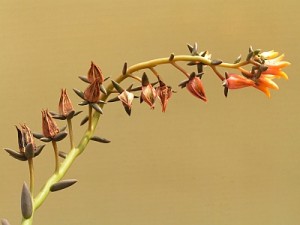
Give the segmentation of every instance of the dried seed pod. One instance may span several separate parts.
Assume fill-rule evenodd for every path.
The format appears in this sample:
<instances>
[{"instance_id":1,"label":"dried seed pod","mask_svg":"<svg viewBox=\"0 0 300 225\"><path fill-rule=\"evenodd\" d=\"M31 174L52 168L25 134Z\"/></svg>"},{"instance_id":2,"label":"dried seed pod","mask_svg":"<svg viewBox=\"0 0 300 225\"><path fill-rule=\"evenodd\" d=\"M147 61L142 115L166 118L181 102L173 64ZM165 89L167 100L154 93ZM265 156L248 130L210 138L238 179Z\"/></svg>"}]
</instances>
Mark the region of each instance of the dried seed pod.
<instances>
[{"instance_id":1,"label":"dried seed pod","mask_svg":"<svg viewBox=\"0 0 300 225\"><path fill-rule=\"evenodd\" d=\"M1 224L4 225L10 225L10 224L7 219L3 219L5 218L1 219Z\"/></svg>"},{"instance_id":2,"label":"dried seed pod","mask_svg":"<svg viewBox=\"0 0 300 225\"><path fill-rule=\"evenodd\" d=\"M24 182L22 189L21 200L21 209L23 217L23 218L27 219L31 217L32 215L33 207L32 202L32 198L28 187L26 183Z\"/></svg>"},{"instance_id":3,"label":"dried seed pod","mask_svg":"<svg viewBox=\"0 0 300 225\"><path fill-rule=\"evenodd\" d=\"M69 179L67 180L63 180L54 184L50 187L50 191L53 192L61 190L71 186L77 182L77 180L75 179Z\"/></svg>"},{"instance_id":4,"label":"dried seed pod","mask_svg":"<svg viewBox=\"0 0 300 225\"><path fill-rule=\"evenodd\" d=\"M94 136L90 138L90 140L102 143L110 143L110 141L104 138L103 138L96 136Z\"/></svg>"}]
</instances>

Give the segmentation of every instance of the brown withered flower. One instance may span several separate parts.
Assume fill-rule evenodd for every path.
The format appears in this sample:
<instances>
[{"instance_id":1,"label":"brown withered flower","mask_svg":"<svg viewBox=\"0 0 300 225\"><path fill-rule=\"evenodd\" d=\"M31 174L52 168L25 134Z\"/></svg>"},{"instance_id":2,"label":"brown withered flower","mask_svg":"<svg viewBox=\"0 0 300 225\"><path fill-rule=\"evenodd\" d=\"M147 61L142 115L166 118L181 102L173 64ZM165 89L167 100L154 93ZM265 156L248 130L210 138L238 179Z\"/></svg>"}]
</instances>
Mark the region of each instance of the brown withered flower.
<instances>
[{"instance_id":1,"label":"brown withered flower","mask_svg":"<svg viewBox=\"0 0 300 225\"><path fill-rule=\"evenodd\" d=\"M92 103L97 103L100 97L100 80L101 79L97 78L90 84L84 92L84 99L89 102Z\"/></svg>"},{"instance_id":2,"label":"brown withered flower","mask_svg":"<svg viewBox=\"0 0 300 225\"><path fill-rule=\"evenodd\" d=\"M56 123L53 119L48 110L42 110L42 127L43 135L48 138L52 138L57 134L59 133L59 129Z\"/></svg>"},{"instance_id":3,"label":"brown withered flower","mask_svg":"<svg viewBox=\"0 0 300 225\"><path fill-rule=\"evenodd\" d=\"M67 136L67 132L65 131L66 127L59 129L54 119L51 115L47 109L41 111L42 113L42 134L34 133L33 132L33 136L44 142L56 141L56 142L60 141L66 137Z\"/></svg>"},{"instance_id":4,"label":"brown withered flower","mask_svg":"<svg viewBox=\"0 0 300 225\"><path fill-rule=\"evenodd\" d=\"M3 149L7 152L13 157L21 161L25 161L29 159L33 158L39 155L44 147L46 145L36 146L36 145L34 141L33 135L30 130L28 126L24 124L21 124L21 129L20 129L16 126L18 137L19 152L8 148Z\"/></svg>"},{"instance_id":5,"label":"brown withered flower","mask_svg":"<svg viewBox=\"0 0 300 225\"><path fill-rule=\"evenodd\" d=\"M161 103L162 108L162 112L165 112L166 110L167 105L168 101L171 97L172 95L172 91L171 87L166 85L165 83L160 80L159 79L159 84L160 84L156 89L157 96Z\"/></svg>"},{"instance_id":6,"label":"brown withered flower","mask_svg":"<svg viewBox=\"0 0 300 225\"><path fill-rule=\"evenodd\" d=\"M90 68L88 72L87 78L91 84L94 80L99 78L100 82L100 84L102 84L104 80L104 78L101 70L92 60Z\"/></svg>"},{"instance_id":7,"label":"brown withered flower","mask_svg":"<svg viewBox=\"0 0 300 225\"><path fill-rule=\"evenodd\" d=\"M113 80L112 79L112 83L114 87L118 92L119 94L118 96L114 98L109 100L108 102L110 102L121 101L126 112L130 117L131 113L131 109L133 100L135 98L134 94L128 91L129 90L124 90L118 83ZM131 88L132 87L128 88L131 89Z\"/></svg>"},{"instance_id":8,"label":"brown withered flower","mask_svg":"<svg viewBox=\"0 0 300 225\"><path fill-rule=\"evenodd\" d=\"M87 88L83 93L82 91L75 89L73 89L76 94L81 98L84 100L78 105L88 105L88 104L93 107L96 111L102 114L103 113L102 109L99 105L101 102L103 105L104 101L100 100L99 101L101 93L99 88L100 86L100 79L98 78L99 79L95 79Z\"/></svg>"},{"instance_id":9,"label":"brown withered flower","mask_svg":"<svg viewBox=\"0 0 300 225\"><path fill-rule=\"evenodd\" d=\"M59 102L58 110L58 114L54 112L50 112L53 118L63 120L67 119L71 119L75 116L82 112L82 111L75 112L71 101L67 94L67 93L66 89L61 89L61 94Z\"/></svg>"},{"instance_id":10,"label":"brown withered flower","mask_svg":"<svg viewBox=\"0 0 300 225\"><path fill-rule=\"evenodd\" d=\"M144 101L149 105L151 109L154 109L154 105L157 95L157 94L154 88L151 83L150 83L148 78L146 74L145 72L142 77L142 89L140 99L141 104Z\"/></svg>"},{"instance_id":11,"label":"brown withered flower","mask_svg":"<svg viewBox=\"0 0 300 225\"><path fill-rule=\"evenodd\" d=\"M102 72L100 68L92 61L91 64L90 68L88 72L87 77L83 76L79 76L80 79L85 82L90 83L94 82L97 79L99 79L99 87L101 91L105 94L107 94L107 92L104 86L102 85L105 80Z\"/></svg>"}]
</instances>

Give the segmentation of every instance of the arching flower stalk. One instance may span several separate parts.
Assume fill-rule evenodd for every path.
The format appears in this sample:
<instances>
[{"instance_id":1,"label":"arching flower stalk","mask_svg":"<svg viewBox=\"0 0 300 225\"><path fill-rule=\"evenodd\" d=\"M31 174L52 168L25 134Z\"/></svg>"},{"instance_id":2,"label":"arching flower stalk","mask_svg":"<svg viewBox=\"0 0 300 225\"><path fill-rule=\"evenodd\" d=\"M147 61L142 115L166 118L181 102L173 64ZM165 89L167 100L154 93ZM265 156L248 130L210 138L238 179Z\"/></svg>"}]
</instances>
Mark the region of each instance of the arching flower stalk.
<instances>
[{"instance_id":1,"label":"arching flower stalk","mask_svg":"<svg viewBox=\"0 0 300 225\"><path fill-rule=\"evenodd\" d=\"M251 46L244 60L240 55L234 63L226 63L219 59L212 59L211 55L206 51L198 51L198 44L188 45L189 55L176 55L172 53L169 57L159 58L143 62L130 66L126 62L123 67L121 73L104 86L105 79L99 66L92 62L86 77L82 76L79 78L88 84L84 92L74 88L75 93L83 100L79 104L88 108L88 116L85 117L81 125L88 121L88 126L81 139L75 144L73 138L73 130L70 122L73 117L80 113L75 111L65 89L62 89L58 113L51 113L47 110L42 110L42 134L31 133L28 127L24 124L21 128L17 128L18 135L19 151L6 148L4 149L13 157L22 161L30 161L41 152L44 146L36 147L33 137L45 142L52 142L55 154L55 172L50 176L37 195L34 195L32 189L30 194L25 183L22 190L22 225L32 225L34 212L44 203L49 193L58 191L67 188L78 181L75 179L62 180L65 175L74 162L85 150L90 140L100 143L109 143L110 141L105 138L94 135L100 117L103 113L104 104L108 102L120 101L128 115L131 115L133 105L136 91L139 94L140 102L146 102L153 110L156 99L159 99L162 107L162 111L165 112L173 91L163 80L168 80L160 75L157 68L161 65L169 65L187 79L178 85L182 88L186 88L193 96L206 102L208 98L205 91L203 80L208 78L210 74L216 75L224 87L224 93L227 98L229 90L239 90L248 87L253 87L263 92L270 97L270 89L279 90L278 85L273 81L277 78L288 78L287 74L282 70L291 63L283 60L283 56L274 51L270 51L262 52L258 49L254 50ZM58 155L57 142L63 140L67 135L65 128L59 129L54 118L68 121L69 132L70 134L71 147L67 154L61 154L63 157L61 165L59 162ZM136 82L126 89L122 88L122 82L126 80ZM180 66L180 62L188 65L193 71L189 72L184 68ZM146 70L151 70L153 74L150 76L146 75ZM1 219L2 224L8 225L7 219ZM226 70L225 74L220 72L218 68L222 68ZM107 99L112 95L117 95L109 100ZM150 82L153 77L157 82ZM171 74L176 75L173 71ZM136 83L137 87L133 88ZM207 68L210 72L206 72Z\"/></svg>"}]
</instances>

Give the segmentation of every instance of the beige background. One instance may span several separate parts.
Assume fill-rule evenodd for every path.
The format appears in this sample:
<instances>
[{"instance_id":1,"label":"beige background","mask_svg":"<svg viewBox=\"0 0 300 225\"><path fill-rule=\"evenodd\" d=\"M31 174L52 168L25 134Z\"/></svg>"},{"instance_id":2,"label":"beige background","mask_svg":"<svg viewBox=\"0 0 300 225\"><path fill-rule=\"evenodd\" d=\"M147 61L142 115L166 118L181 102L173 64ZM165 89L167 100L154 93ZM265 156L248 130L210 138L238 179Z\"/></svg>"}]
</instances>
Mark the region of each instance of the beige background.
<instances>
[{"instance_id":1,"label":"beige background","mask_svg":"<svg viewBox=\"0 0 300 225\"><path fill-rule=\"evenodd\" d=\"M127 116L120 104L114 103L107 106L97 134L112 140L110 145L90 144L87 150L71 169L66 178L77 178L80 182L68 190L51 195L35 215L35 224L43 225L62 224L155 225L300 225L300 151L299 130L300 126L299 83L299 1L236 1L166 0L138 1L134 0L122 1L14 1L2 0L0 4L0 71L1 77L0 148L9 147L17 149L17 140L14 125L25 121L34 131L41 131L41 108L57 109L60 88L67 87L75 105L79 100L70 90L74 87L83 89L84 85L76 76L86 74L91 60L95 61L107 76L115 76L119 74L125 61L131 64L158 57L166 57L172 52L179 54L187 53L186 43L198 42L202 50L209 50L215 57L231 62L241 53L245 55L249 45L266 50L275 49L286 54L286 58L294 64L286 70L291 80L278 80L280 91L272 91L272 98L268 99L261 92L251 89L230 92L228 100L223 97L223 90L218 80L208 68L204 81L209 102L205 104L176 86L184 77L171 67L165 66L158 69L164 79L179 92L171 98L166 114L161 114L159 105L153 112L144 104L134 103L132 117ZM27 164L15 161L2 150L0 156L1 197L0 216L8 218L13 225L20 222L20 192L23 181L28 181ZM53 156L51 147L47 146L42 155L35 160L37 190L53 170ZM82 115L75 122L77 141L85 129L77 128ZM64 150L69 146L67 142L58 144Z\"/></svg>"}]
</instances>

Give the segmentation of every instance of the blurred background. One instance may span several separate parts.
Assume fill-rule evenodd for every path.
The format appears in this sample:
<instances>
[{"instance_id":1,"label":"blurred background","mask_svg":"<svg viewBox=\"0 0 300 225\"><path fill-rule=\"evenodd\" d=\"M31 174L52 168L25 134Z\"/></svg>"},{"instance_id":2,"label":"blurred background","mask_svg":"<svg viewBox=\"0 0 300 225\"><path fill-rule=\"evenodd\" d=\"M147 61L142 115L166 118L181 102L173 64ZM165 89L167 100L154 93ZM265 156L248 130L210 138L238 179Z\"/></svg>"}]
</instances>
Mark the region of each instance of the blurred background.
<instances>
[{"instance_id":1,"label":"blurred background","mask_svg":"<svg viewBox=\"0 0 300 225\"><path fill-rule=\"evenodd\" d=\"M299 69L297 63L299 51L299 1L262 0L258 1L219 0L205 1L198 0L106 1L77 0L45 1L14 1L2 0L0 6L0 71L1 77L0 148L10 147L17 150L17 134L14 126L24 122L34 131L41 132L41 109L57 110L61 87L66 87L74 105L80 101L72 92L72 88L84 89L86 85L76 77L87 74L91 60L100 66L105 76L115 77L120 74L125 61L130 65L154 58L167 57L171 54L188 54L187 43L198 42L200 50L208 50L216 58L232 63L239 54L247 55L249 45L266 50L274 49L286 54L286 59L293 64L285 70L289 76L289 80L276 80L281 90L271 92L271 99L253 88L230 92L228 98L224 99L221 81L207 68L204 83L209 103L202 102L177 86L185 77L172 67L166 65L157 68L163 79L177 91L170 100L166 113L162 113L158 102L154 111L149 109L148 105L134 101L132 116L128 117L120 103L113 103L106 106L96 134L113 141L105 145L90 143L87 150L73 165L65 178L75 178L80 181L69 189L50 195L43 206L35 213L34 224L94 224L117 225L241 225L295 225L300 223L300 144ZM27 162L17 162L4 151L0 151L1 202L0 207L0 217L8 219L12 225L20 223L20 194L23 181L28 182ZM35 159L36 191L40 189L55 167L52 146L47 145L40 157ZM87 110L78 106L77 110L86 110L74 120L75 137L78 142L85 129L78 126ZM69 142L59 143L59 149L68 151Z\"/></svg>"}]
</instances>

